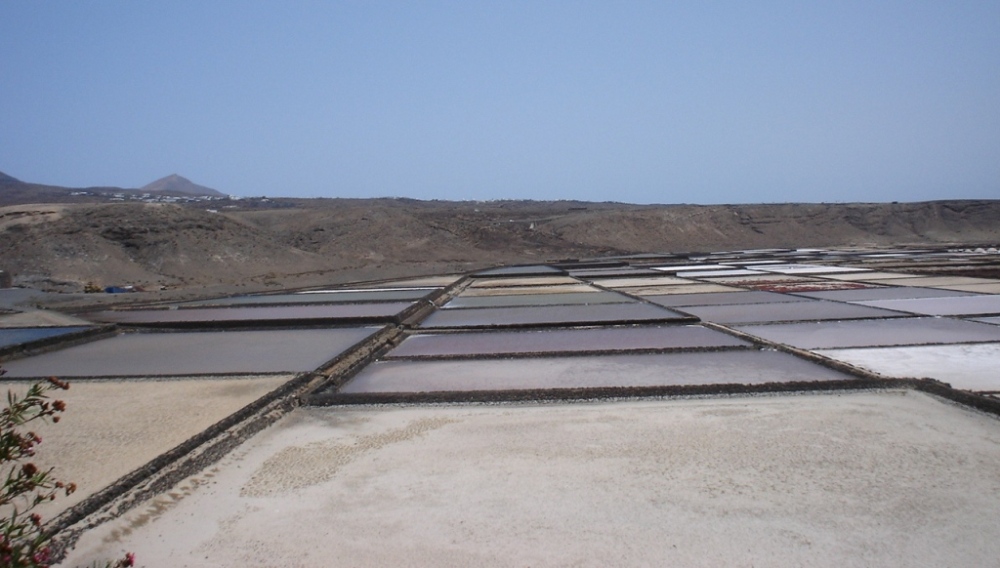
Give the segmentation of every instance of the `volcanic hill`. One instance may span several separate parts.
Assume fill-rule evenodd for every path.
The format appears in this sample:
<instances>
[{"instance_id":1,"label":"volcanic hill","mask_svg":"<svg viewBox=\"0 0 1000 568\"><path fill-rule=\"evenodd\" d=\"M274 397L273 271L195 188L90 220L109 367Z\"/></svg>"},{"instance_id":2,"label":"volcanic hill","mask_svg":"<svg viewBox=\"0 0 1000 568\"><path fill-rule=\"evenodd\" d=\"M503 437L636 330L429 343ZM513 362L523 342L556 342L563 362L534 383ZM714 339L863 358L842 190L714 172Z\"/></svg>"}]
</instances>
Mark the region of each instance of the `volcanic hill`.
<instances>
[{"instance_id":1,"label":"volcanic hill","mask_svg":"<svg viewBox=\"0 0 1000 568\"><path fill-rule=\"evenodd\" d=\"M213 189L200 185L196 184L185 178L176 174L171 175L161 178L142 187L139 191L146 193L173 194L203 196L221 197L225 197L225 194Z\"/></svg>"}]
</instances>

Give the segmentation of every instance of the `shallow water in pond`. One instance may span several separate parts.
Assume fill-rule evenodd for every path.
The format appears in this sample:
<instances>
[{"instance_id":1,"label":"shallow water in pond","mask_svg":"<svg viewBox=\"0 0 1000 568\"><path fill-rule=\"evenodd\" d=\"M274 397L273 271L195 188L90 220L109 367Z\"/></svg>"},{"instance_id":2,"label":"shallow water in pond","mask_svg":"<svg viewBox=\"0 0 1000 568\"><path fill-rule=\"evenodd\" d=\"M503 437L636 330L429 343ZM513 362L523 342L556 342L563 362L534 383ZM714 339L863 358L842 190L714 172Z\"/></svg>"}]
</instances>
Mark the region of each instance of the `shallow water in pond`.
<instances>
[{"instance_id":1,"label":"shallow water in pond","mask_svg":"<svg viewBox=\"0 0 1000 568\"><path fill-rule=\"evenodd\" d=\"M736 287L707 283L693 283L691 284L686 284L658 286L646 286L623 288L617 288L617 292L638 296L684 295L697 294L702 294L706 295L716 293L737 292L742 290Z\"/></svg>"},{"instance_id":2,"label":"shallow water in pond","mask_svg":"<svg viewBox=\"0 0 1000 568\"><path fill-rule=\"evenodd\" d=\"M535 276L537 277L519 278L510 277L506 278L477 278L472 281L468 288L493 287L544 286L570 284L579 284L579 280L566 276Z\"/></svg>"},{"instance_id":3,"label":"shallow water in pond","mask_svg":"<svg viewBox=\"0 0 1000 568\"><path fill-rule=\"evenodd\" d=\"M582 306L567 305L561 306L519 307L440 310L432 314L419 325L423 328L469 327L477 328L541 325L572 325L668 321L680 321L694 319L689 316L642 302L628 304L609 304Z\"/></svg>"},{"instance_id":4,"label":"shallow water in pond","mask_svg":"<svg viewBox=\"0 0 1000 568\"><path fill-rule=\"evenodd\" d=\"M585 305L627 303L636 301L617 293L595 290L584 292L502 295L490 296L468 296L460 295L443 306L444 309L468 308L493 308L523 306Z\"/></svg>"},{"instance_id":5,"label":"shallow water in pond","mask_svg":"<svg viewBox=\"0 0 1000 568\"><path fill-rule=\"evenodd\" d=\"M763 322L854 319L884 317L905 317L902 313L851 304L819 300L809 300L804 302L793 302L717 305L701 306L686 306L677 309L696 316L705 321L721 323L740 323Z\"/></svg>"},{"instance_id":6,"label":"shallow water in pond","mask_svg":"<svg viewBox=\"0 0 1000 568\"><path fill-rule=\"evenodd\" d=\"M460 297L465 298L487 296L524 295L543 294L558 294L600 292L601 290L587 284L581 283L567 284L536 286L514 286L492 287L469 287L461 292Z\"/></svg>"},{"instance_id":7,"label":"shallow water in pond","mask_svg":"<svg viewBox=\"0 0 1000 568\"><path fill-rule=\"evenodd\" d=\"M412 301L421 299L434 291L434 289L414 289L406 290L355 291L345 292L324 292L301 294L282 294L243 296L213 299L179 304L183 306L235 306L307 304L354 303L363 302Z\"/></svg>"},{"instance_id":8,"label":"shallow water in pond","mask_svg":"<svg viewBox=\"0 0 1000 568\"><path fill-rule=\"evenodd\" d=\"M160 376L202 374L308 372L381 329L377 327L356 328L170 333L139 333L125 334L5 363L9 378L57 376L61 377Z\"/></svg>"},{"instance_id":9,"label":"shallow water in pond","mask_svg":"<svg viewBox=\"0 0 1000 568\"><path fill-rule=\"evenodd\" d=\"M136 310L106 311L89 314L90 318L99 321L128 324L159 323L243 322L293 320L299 321L310 320L365 319L382 320L389 319L410 306L411 302L386 302L382 303L308 305L298 306L211 308L176 309L164 310Z\"/></svg>"},{"instance_id":10,"label":"shallow water in pond","mask_svg":"<svg viewBox=\"0 0 1000 568\"><path fill-rule=\"evenodd\" d=\"M542 265L535 265L533 266L527 266L505 267L481 271L474 274L473 277L498 276L512 276L547 275L564 274L562 270L550 266Z\"/></svg>"},{"instance_id":11,"label":"shallow water in pond","mask_svg":"<svg viewBox=\"0 0 1000 568\"><path fill-rule=\"evenodd\" d=\"M918 314L939 316L952 315L975 315L1000 314L1000 295L971 295L958 297L906 299L894 300L875 300L858 302L863 305L904 311Z\"/></svg>"},{"instance_id":12,"label":"shallow water in pond","mask_svg":"<svg viewBox=\"0 0 1000 568\"><path fill-rule=\"evenodd\" d=\"M846 290L835 290L804 292L797 292L798 295L814 298L848 302L853 301L892 299L947 297L955 297L972 294L970 293L929 288L894 286L869 288Z\"/></svg>"},{"instance_id":13,"label":"shallow water in pond","mask_svg":"<svg viewBox=\"0 0 1000 568\"><path fill-rule=\"evenodd\" d=\"M807 349L825 348L883 346L1000 341L1000 328L987 324L947 318L895 318L874 320L830 321L810 323L760 325L736 327L741 331L773 341Z\"/></svg>"},{"instance_id":14,"label":"shallow water in pond","mask_svg":"<svg viewBox=\"0 0 1000 568\"><path fill-rule=\"evenodd\" d=\"M461 391L601 387L631 387L644 386L722 384L732 383L755 384L774 382L837 380L851 377L787 354L773 351L732 351L728 352L618 355L521 359L420 361L385 361L370 365L340 390L345 393Z\"/></svg>"},{"instance_id":15,"label":"shallow water in pond","mask_svg":"<svg viewBox=\"0 0 1000 568\"><path fill-rule=\"evenodd\" d=\"M932 378L951 384L954 388L981 391L1000 391L1000 375L997 371L1000 360L1000 343L966 345L943 345L858 349L836 349L819 351L823 355L871 370L880 374L897 378Z\"/></svg>"},{"instance_id":16,"label":"shallow water in pond","mask_svg":"<svg viewBox=\"0 0 1000 568\"><path fill-rule=\"evenodd\" d=\"M5 347L22 344L58 336L82 331L91 328L83 326L76 326L72 327L23 328L0 328L0 347Z\"/></svg>"},{"instance_id":17,"label":"shallow water in pond","mask_svg":"<svg viewBox=\"0 0 1000 568\"><path fill-rule=\"evenodd\" d=\"M657 277L617 278L595 278L590 280L595 284L608 288L623 288L653 286L663 286L674 285L695 284L692 280L684 278L679 278L672 276L659 276Z\"/></svg>"},{"instance_id":18,"label":"shallow water in pond","mask_svg":"<svg viewBox=\"0 0 1000 568\"><path fill-rule=\"evenodd\" d=\"M537 331L478 332L415 335L408 338L398 347L387 354L386 358L426 356L487 355L525 353L660 349L678 348L751 346L751 344L720 332L697 326L653 326L575 329L557 329Z\"/></svg>"},{"instance_id":19,"label":"shallow water in pond","mask_svg":"<svg viewBox=\"0 0 1000 568\"><path fill-rule=\"evenodd\" d=\"M790 295L763 291L736 291L738 292L715 293L702 293L656 296L646 296L644 299L663 306L698 306L765 303L798 302L809 301L808 299Z\"/></svg>"}]
</instances>

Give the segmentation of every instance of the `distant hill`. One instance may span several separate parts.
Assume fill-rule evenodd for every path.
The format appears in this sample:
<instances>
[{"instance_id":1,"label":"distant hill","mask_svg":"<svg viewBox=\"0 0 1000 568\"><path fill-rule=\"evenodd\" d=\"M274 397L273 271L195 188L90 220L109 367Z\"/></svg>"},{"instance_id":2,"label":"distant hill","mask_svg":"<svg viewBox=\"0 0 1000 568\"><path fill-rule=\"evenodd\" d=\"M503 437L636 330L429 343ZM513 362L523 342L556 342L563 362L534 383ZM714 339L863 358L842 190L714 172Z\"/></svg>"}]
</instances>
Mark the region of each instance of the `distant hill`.
<instances>
[{"instance_id":1,"label":"distant hill","mask_svg":"<svg viewBox=\"0 0 1000 568\"><path fill-rule=\"evenodd\" d=\"M644 253L839 246L968 245L996 246L1000 241L1000 199L881 204L639 205L600 203L515 201L487 202L454 202L393 199L290 199L279 207L269 200L215 201L210 197L188 196L196 200L184 206L175 203L113 202L35 204L0 207L0 268L13 275L15 285L80 292L88 281L104 286L130 284L151 288L229 287L225 294L278 286L313 286L394 276L468 271L504 263L539 263L547 260Z\"/></svg>"},{"instance_id":2,"label":"distant hill","mask_svg":"<svg viewBox=\"0 0 1000 568\"><path fill-rule=\"evenodd\" d=\"M127 191L120 188L107 187L71 188L26 182L0 171L0 206L35 203L73 203L103 201L108 200L103 196L114 192Z\"/></svg>"},{"instance_id":3,"label":"distant hill","mask_svg":"<svg viewBox=\"0 0 1000 568\"><path fill-rule=\"evenodd\" d=\"M176 174L171 175L161 178L139 189L143 193L151 193L199 196L224 197L225 194L210 188L196 184L185 178Z\"/></svg>"},{"instance_id":4,"label":"distant hill","mask_svg":"<svg viewBox=\"0 0 1000 568\"><path fill-rule=\"evenodd\" d=\"M0 206L40 203L105 203L110 201L135 200L144 199L142 194L148 194L160 200L177 201L226 198L227 195L210 188L196 184L185 178L175 174L157 180L139 189L108 186L86 187L65 187L26 182L4 173L0 171Z\"/></svg>"}]
</instances>

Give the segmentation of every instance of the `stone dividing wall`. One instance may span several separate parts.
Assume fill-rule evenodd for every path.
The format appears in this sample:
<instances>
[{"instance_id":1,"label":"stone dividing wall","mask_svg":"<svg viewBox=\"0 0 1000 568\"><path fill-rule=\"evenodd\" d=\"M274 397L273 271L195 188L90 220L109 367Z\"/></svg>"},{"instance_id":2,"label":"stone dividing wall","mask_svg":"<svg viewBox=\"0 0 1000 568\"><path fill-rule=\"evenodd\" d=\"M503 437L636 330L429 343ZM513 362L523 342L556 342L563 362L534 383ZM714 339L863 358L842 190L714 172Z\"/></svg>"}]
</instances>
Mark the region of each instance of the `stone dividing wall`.
<instances>
[{"instance_id":1,"label":"stone dividing wall","mask_svg":"<svg viewBox=\"0 0 1000 568\"><path fill-rule=\"evenodd\" d=\"M399 328L389 327L377 333L328 362L322 372L304 373L153 460L61 514L47 524L46 529L55 535L53 546L57 559L88 529L120 516L143 501L167 490L182 480L210 466L250 437L273 423L300 404L302 395L326 384L331 376L365 365L377 351L399 334Z\"/></svg>"},{"instance_id":2,"label":"stone dividing wall","mask_svg":"<svg viewBox=\"0 0 1000 568\"><path fill-rule=\"evenodd\" d=\"M955 402L981 411L1000 416L1000 400L956 389L933 379L858 378L838 381L818 381L751 384L733 384L630 387L599 387L564 389L542 389L495 391L447 391L423 393L334 393L311 395L304 399L304 404L314 406L397 404L536 402L554 402L623 399L770 394L898 389L912 389Z\"/></svg>"},{"instance_id":3,"label":"stone dividing wall","mask_svg":"<svg viewBox=\"0 0 1000 568\"><path fill-rule=\"evenodd\" d=\"M171 488L184 479L214 464L239 445L301 404L304 396L351 376L402 339L403 326L388 326L325 363L315 372L301 374L287 383L125 476L59 515L45 526L55 537L53 543L54 558L58 561L86 530L120 516L142 502ZM397 318L409 325L414 325L467 286L470 280L466 277L406 309ZM117 326L108 326L107 330L114 330Z\"/></svg>"},{"instance_id":4,"label":"stone dividing wall","mask_svg":"<svg viewBox=\"0 0 1000 568\"><path fill-rule=\"evenodd\" d=\"M856 378L833 381L799 381L747 385L733 384L633 387L603 387L464 392L338 394L336 389L368 364L398 344L414 326L473 282L467 276L439 292L414 304L395 317L396 325L390 325L321 366L319 370L301 375L134 471L55 518L46 528L56 535L56 548L60 553L75 542L84 531L121 515L145 500L167 490L182 480L210 466L252 436L302 404L318 406L399 403L514 402L535 402L627 398L746 395L753 394L890 389L913 389L1000 416L1000 400L953 389L949 385L930 379L892 379L806 351L767 341L711 323L702 323L707 327L750 341L756 346L775 349L848 374ZM105 333L113 332L113 326L99 330Z\"/></svg>"}]
</instances>

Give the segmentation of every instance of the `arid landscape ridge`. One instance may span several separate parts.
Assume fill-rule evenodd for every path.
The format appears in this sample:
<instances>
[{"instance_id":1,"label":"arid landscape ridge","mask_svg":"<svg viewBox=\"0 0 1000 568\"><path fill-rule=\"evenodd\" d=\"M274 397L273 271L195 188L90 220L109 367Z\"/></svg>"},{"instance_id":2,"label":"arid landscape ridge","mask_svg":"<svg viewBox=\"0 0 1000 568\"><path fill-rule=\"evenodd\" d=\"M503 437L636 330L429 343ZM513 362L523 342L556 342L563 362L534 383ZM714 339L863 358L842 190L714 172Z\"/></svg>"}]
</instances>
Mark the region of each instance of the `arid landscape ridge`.
<instances>
[{"instance_id":1,"label":"arid landscape ridge","mask_svg":"<svg viewBox=\"0 0 1000 568\"><path fill-rule=\"evenodd\" d=\"M175 178L212 192L167 202L144 191L113 188L72 189L26 183L0 174L0 269L12 276L14 284L56 291L77 292L89 284L99 287L133 285L149 290L170 289L256 290L284 286L307 286L446 272L463 272L488 266L657 252L702 252L764 248L925 245L994 246L1000 241L1000 200L955 200L903 203L806 203L727 205L643 205L565 201L424 201L402 198L344 199L311 198L231 198L173 175L163 179Z\"/></svg>"}]
</instances>

